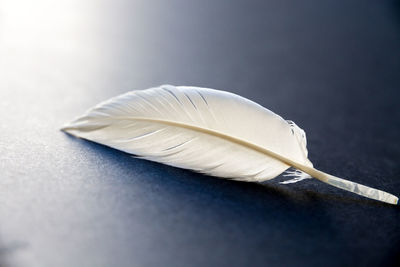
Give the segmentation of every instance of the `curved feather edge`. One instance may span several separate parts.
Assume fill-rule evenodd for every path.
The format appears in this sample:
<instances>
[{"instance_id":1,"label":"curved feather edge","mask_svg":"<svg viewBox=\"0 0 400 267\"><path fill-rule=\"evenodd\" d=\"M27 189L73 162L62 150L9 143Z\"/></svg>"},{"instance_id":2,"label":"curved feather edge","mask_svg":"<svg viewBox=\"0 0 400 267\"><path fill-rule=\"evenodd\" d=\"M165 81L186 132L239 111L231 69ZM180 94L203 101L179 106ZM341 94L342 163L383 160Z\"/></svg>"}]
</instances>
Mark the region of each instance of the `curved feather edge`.
<instances>
[{"instance_id":1,"label":"curved feather edge","mask_svg":"<svg viewBox=\"0 0 400 267\"><path fill-rule=\"evenodd\" d=\"M395 196L386 192L363 185L340 178L336 177L313 168L311 163L306 165L292 160L279 154L257 145L242 139L222 133L218 131L197 126L185 123L181 123L173 121L159 119L139 118L126 117L125 120L146 121L150 121L170 126L184 128L226 140L248 149L258 152L277 160L287 165L297 169L323 182L338 188L363 196L369 198L395 205L398 204L398 198ZM78 124L68 124L61 129L61 130L78 137L82 137L76 132L83 131L87 131L96 130L102 127L101 125L94 125L82 127Z\"/></svg>"}]
</instances>

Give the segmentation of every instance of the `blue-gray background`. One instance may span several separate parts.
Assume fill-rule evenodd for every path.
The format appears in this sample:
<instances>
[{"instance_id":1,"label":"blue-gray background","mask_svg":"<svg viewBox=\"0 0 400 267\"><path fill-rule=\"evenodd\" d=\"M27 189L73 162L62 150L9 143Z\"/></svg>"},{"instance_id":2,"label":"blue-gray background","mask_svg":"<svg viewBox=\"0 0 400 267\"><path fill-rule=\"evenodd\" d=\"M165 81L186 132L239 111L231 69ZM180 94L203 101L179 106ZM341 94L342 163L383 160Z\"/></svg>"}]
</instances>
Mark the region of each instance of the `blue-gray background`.
<instances>
[{"instance_id":1,"label":"blue-gray background","mask_svg":"<svg viewBox=\"0 0 400 267\"><path fill-rule=\"evenodd\" d=\"M9 266L358 266L390 265L397 262L400 242L400 208L359 197L313 180L291 185L279 185L282 176L263 185L222 180L134 158L115 150L67 136L58 130L61 125L101 101L133 89L142 89L162 84L193 85L228 90L253 100L300 125L307 132L310 158L315 166L326 172L399 195L400 117L399 106L400 74L400 6L398 1L175 1L37 1L3 0L0 7L0 265Z\"/></svg>"}]
</instances>

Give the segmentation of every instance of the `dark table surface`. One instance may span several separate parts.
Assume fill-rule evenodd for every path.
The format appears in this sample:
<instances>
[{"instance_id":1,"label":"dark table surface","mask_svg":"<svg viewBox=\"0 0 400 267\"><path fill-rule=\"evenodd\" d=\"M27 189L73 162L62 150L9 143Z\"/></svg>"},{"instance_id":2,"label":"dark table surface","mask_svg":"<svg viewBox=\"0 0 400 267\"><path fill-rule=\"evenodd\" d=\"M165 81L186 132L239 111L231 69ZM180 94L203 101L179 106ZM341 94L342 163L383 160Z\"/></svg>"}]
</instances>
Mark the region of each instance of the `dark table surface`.
<instances>
[{"instance_id":1,"label":"dark table surface","mask_svg":"<svg viewBox=\"0 0 400 267\"><path fill-rule=\"evenodd\" d=\"M124 153L86 141L75 139L59 131L60 126L102 100L133 89L143 89L161 84L194 85L227 90L251 99L300 125L307 132L310 158L316 167L329 173L399 195L400 117L399 107L400 73L400 3L395 1L149 1L17 1L5 0L0 6L0 265L9 266L371 266L394 264L400 258L400 208L363 198L312 180L289 185L279 184L283 177L261 184L227 181L131 157Z\"/></svg>"}]
</instances>

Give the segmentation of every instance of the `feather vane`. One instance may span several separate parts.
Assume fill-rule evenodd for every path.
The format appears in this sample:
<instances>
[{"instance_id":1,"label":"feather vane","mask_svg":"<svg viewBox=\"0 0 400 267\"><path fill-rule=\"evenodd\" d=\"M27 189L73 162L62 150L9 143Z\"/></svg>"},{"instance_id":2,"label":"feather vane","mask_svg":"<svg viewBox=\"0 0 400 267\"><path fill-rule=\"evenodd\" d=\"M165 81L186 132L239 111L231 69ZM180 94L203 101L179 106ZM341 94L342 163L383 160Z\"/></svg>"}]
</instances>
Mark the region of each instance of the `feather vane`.
<instances>
[{"instance_id":1,"label":"feather vane","mask_svg":"<svg viewBox=\"0 0 400 267\"><path fill-rule=\"evenodd\" d=\"M145 90L132 91L104 102L91 109L87 113L61 128L72 135L106 145L143 158L173 166L192 170L214 176L244 181L260 182L274 178L292 166L302 172L293 172L289 175L299 176L306 179L309 175L333 186L371 198L393 204L397 204L398 199L391 194L330 175L315 169L308 157L306 133L293 122L285 120L280 116L250 100L228 92L198 87L165 85Z\"/></svg>"}]
</instances>

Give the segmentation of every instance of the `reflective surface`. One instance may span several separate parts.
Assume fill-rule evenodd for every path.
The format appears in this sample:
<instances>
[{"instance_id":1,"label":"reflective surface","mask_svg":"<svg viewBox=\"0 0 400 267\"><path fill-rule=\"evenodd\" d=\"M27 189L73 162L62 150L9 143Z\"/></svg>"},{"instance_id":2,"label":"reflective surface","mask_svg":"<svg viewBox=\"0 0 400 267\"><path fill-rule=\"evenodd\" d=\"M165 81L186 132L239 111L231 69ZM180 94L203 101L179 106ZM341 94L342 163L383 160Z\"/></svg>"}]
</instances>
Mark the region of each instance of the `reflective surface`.
<instances>
[{"instance_id":1,"label":"reflective surface","mask_svg":"<svg viewBox=\"0 0 400 267\"><path fill-rule=\"evenodd\" d=\"M294 121L307 131L310 158L316 167L329 173L398 195L400 191L398 159L400 155L398 92L400 85L400 7L393 1L304 1L159 1L1 1L0 7L0 266L267 266L295 265L320 266L389 264L397 261L400 236L400 209L353 195L312 180L286 185L277 184L281 177L263 185L222 180L133 158L126 154L98 145L69 137L58 130L61 125L100 101L132 89L140 89L167 83L203 86L231 91L249 98Z\"/></svg>"}]
</instances>

